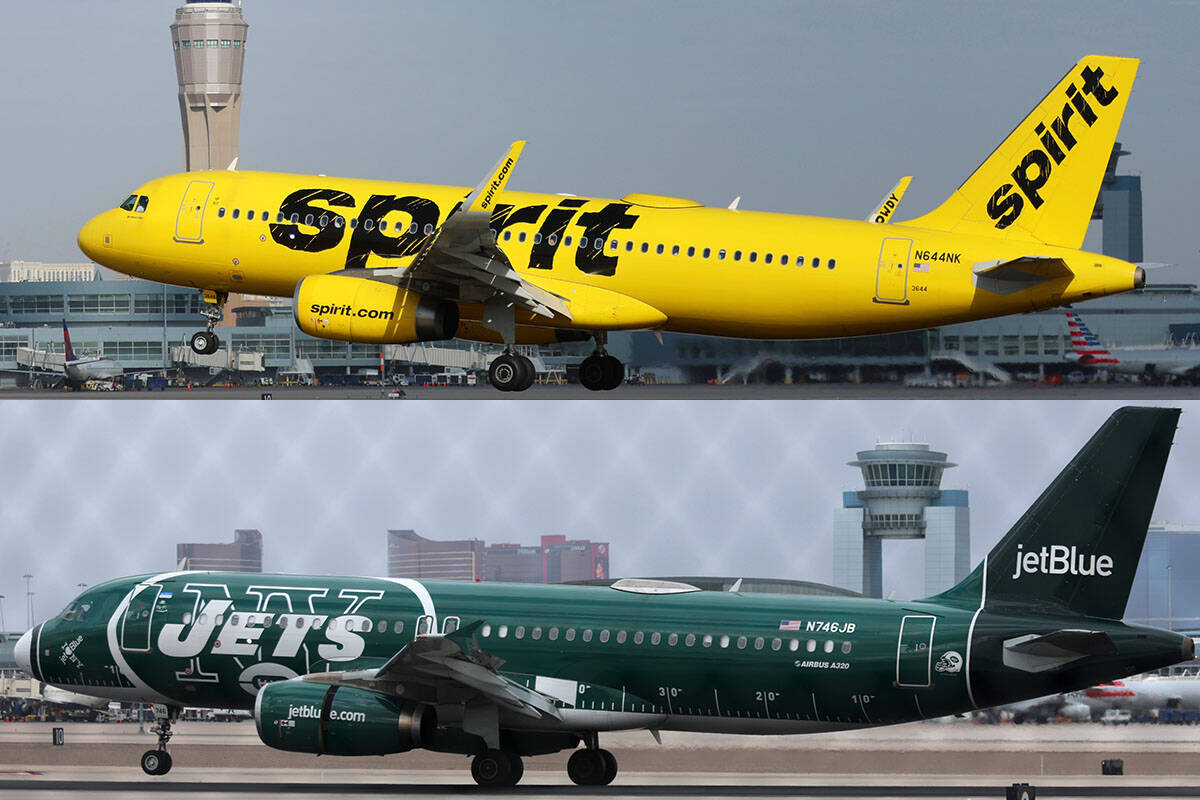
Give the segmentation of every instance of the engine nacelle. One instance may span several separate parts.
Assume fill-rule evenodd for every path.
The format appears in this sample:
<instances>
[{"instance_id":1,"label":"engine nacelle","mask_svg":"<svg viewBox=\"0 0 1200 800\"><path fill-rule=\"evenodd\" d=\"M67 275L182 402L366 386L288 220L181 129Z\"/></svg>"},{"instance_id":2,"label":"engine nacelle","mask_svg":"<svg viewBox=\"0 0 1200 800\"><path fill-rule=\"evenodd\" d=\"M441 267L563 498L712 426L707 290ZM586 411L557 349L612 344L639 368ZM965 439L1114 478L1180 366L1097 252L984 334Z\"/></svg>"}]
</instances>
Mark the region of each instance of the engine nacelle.
<instances>
[{"instance_id":1,"label":"engine nacelle","mask_svg":"<svg viewBox=\"0 0 1200 800\"><path fill-rule=\"evenodd\" d=\"M396 344L449 339L454 337L459 321L459 309L454 302L417 293L395 285L371 279L336 275L314 275L303 278L297 286L294 301L294 313L297 325L305 333L320 338L367 343Z\"/></svg>"},{"instance_id":2,"label":"engine nacelle","mask_svg":"<svg viewBox=\"0 0 1200 800\"><path fill-rule=\"evenodd\" d=\"M428 746L437 728L435 708L431 705L414 703L369 690L321 684L298 680L270 682L261 689L256 700L255 717L259 738L270 747L286 751L347 756L394 754Z\"/></svg>"}]
</instances>

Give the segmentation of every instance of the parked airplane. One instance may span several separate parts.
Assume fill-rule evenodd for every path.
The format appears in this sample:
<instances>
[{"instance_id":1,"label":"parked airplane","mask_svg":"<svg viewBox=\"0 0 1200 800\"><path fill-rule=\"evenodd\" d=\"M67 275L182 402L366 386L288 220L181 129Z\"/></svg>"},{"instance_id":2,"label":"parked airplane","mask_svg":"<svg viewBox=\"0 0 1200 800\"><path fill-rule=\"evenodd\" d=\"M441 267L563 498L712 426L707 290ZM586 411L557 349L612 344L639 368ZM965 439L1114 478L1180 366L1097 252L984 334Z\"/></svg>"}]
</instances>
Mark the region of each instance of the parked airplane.
<instances>
[{"instance_id":1,"label":"parked airplane","mask_svg":"<svg viewBox=\"0 0 1200 800\"><path fill-rule=\"evenodd\" d=\"M1060 717L1077 721L1096 719L1108 709L1121 709L1140 714L1165 709L1200 709L1200 679L1193 677L1151 677L1147 678L1127 678L1099 684L1080 691L1062 693L1006 705L1002 708L1012 713L1014 723L1019 723L1032 720L1042 722Z\"/></svg>"},{"instance_id":2,"label":"parked airplane","mask_svg":"<svg viewBox=\"0 0 1200 800\"><path fill-rule=\"evenodd\" d=\"M533 382L533 365L512 346L594 338L597 349L580 365L580 383L593 390L616 388L625 367L604 349L608 331L642 329L764 339L829 338L902 331L1043 309L1140 288L1145 272L1127 261L1079 251L1136 73L1137 59L1089 55L1075 65L965 182L935 211L904 223L892 223L887 198L868 221L841 220L703 206L688 199L636 193L617 200L505 191L525 142L516 142L476 188L233 170L185 173L152 180L81 228L78 245L93 260L129 275L203 289L211 304L208 327L190 340L199 354L218 349L214 326L230 291L293 297L298 328L316 337L370 343L405 343L456 337L507 345L489 369L498 390L524 390Z\"/></svg>"},{"instance_id":3,"label":"parked airplane","mask_svg":"<svg viewBox=\"0 0 1200 800\"><path fill-rule=\"evenodd\" d=\"M1148 375L1168 375L1178 377L1193 376L1200 367L1200 346L1171 346L1167 345L1136 347L1105 347L1074 310L1067 310L1066 314L1072 343L1073 355L1068 357L1080 364L1121 373Z\"/></svg>"},{"instance_id":4,"label":"parked airplane","mask_svg":"<svg viewBox=\"0 0 1200 800\"><path fill-rule=\"evenodd\" d=\"M116 699L159 704L159 747L142 755L143 771L164 774L172 764L165 747L181 705L253 709L261 740L282 750L331 755L380 755L420 748L473 755L472 776L482 785L514 785L522 775L522 757L578 748L567 764L575 784L608 784L618 771L615 757L599 747L600 732L623 729L676 730L753 734L801 733L869 727L941 716L1090 685L1193 658L1192 638L1121 621L1177 422L1178 410L1126 408L1115 412L968 578L939 595L910 603L864 598L705 592L683 583L625 580L606 587L474 583L362 578L174 572L120 579L86 589L59 615L24 633L14 649L19 665L43 681Z\"/></svg>"},{"instance_id":5,"label":"parked airplane","mask_svg":"<svg viewBox=\"0 0 1200 800\"><path fill-rule=\"evenodd\" d=\"M66 320L63 319L63 338L64 346L63 357L60 371L57 356L46 350L32 350L20 348L18 354L19 360L23 357L21 353L27 353L28 361L18 361L27 364L33 368L17 370L33 376L57 375L62 377L58 384L65 383L73 387L84 387L93 381L106 382L122 377L126 370L119 362L99 355L78 356L73 349Z\"/></svg>"}]
</instances>

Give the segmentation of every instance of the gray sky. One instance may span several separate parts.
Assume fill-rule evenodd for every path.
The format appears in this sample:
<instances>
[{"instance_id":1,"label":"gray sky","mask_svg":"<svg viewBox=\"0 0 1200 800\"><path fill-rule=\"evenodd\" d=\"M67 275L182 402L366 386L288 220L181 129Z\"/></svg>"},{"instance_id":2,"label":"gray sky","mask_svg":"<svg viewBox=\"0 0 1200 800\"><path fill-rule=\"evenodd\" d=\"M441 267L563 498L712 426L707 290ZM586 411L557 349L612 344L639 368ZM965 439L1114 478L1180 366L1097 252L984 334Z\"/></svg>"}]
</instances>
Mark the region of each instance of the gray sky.
<instances>
[{"instance_id":1,"label":"gray sky","mask_svg":"<svg viewBox=\"0 0 1200 800\"><path fill-rule=\"evenodd\" d=\"M916 175L900 217L922 214L944 199L1079 57L1092 51L1144 59L1121 135L1134 154L1121 164L1144 177L1146 259L1180 264L1158 280L1200 279L1193 219L1200 106L1198 2L820 2L614 0L602 3L247 0L244 11L250 27L241 133L241 167L474 185L512 139L530 140L511 188L617 197L633 191L680 195L718 206L741 194L744 208L862 218L902 174ZM146 179L183 169L182 140L168 27L176 3L169 0L76 1L6 6L0 104L7 112L0 134L4 187L0 205L0 259L78 260L74 234L85 218L114 205Z\"/></svg>"},{"instance_id":2,"label":"gray sky","mask_svg":"<svg viewBox=\"0 0 1200 800\"><path fill-rule=\"evenodd\" d=\"M869 401L695 402L514 401L375 403L336 401L261 403L226 401L8 402L0 419L0 483L3 487L0 585L7 627L17 630L25 618L24 573L33 573L38 617L54 614L76 593L76 584L174 567L176 541L231 541L235 527L263 530L267 571L379 575L386 570L386 529L413 528L427 537L532 542L547 532L611 542L613 574L688 573L786 577L827 582L832 578L832 520L843 490L861 488L860 473L844 464L879 441L926 441L961 466L948 470L942 486L971 492L972 561L983 556L1118 404L1110 402ZM1187 403L1154 517L1171 522L1197 522L1194 476L1200 472L1200 403ZM885 547L884 587L902 599L920 594L923 576L918 542L894 542Z\"/></svg>"}]
</instances>

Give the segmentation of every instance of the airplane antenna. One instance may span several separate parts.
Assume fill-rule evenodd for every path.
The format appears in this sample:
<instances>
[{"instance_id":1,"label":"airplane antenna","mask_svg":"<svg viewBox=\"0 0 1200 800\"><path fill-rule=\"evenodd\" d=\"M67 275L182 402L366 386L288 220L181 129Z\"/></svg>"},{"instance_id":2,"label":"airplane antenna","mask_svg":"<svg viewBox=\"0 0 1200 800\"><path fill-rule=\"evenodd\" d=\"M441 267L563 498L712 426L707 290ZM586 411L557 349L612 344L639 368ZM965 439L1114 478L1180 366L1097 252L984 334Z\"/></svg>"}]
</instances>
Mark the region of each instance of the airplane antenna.
<instances>
[{"instance_id":1,"label":"airplane antenna","mask_svg":"<svg viewBox=\"0 0 1200 800\"><path fill-rule=\"evenodd\" d=\"M730 587L728 591L731 593L735 593L740 592L743 581L743 578L738 578Z\"/></svg>"},{"instance_id":2,"label":"airplane antenna","mask_svg":"<svg viewBox=\"0 0 1200 800\"><path fill-rule=\"evenodd\" d=\"M742 196L736 196L729 205L727 209L734 210L738 210L739 204Z\"/></svg>"},{"instance_id":3,"label":"airplane antenna","mask_svg":"<svg viewBox=\"0 0 1200 800\"><path fill-rule=\"evenodd\" d=\"M229 171L236 171L239 157L235 156L226 169Z\"/></svg>"}]
</instances>

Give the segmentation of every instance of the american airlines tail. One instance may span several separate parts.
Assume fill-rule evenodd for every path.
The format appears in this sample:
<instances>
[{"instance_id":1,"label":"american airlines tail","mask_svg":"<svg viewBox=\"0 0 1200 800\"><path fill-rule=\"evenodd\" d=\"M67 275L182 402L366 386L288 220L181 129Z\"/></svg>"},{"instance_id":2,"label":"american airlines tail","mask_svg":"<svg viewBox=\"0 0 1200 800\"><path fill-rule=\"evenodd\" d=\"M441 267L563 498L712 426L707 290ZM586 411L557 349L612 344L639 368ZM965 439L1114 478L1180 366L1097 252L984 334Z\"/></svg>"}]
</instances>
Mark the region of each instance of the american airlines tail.
<instances>
[{"instance_id":1,"label":"american airlines tail","mask_svg":"<svg viewBox=\"0 0 1200 800\"><path fill-rule=\"evenodd\" d=\"M1138 59L1090 55L1078 62L961 186L936 210L904 224L932 229L1020 239L1076 249L1081 247L1139 65Z\"/></svg>"},{"instance_id":2,"label":"american airlines tail","mask_svg":"<svg viewBox=\"0 0 1200 800\"><path fill-rule=\"evenodd\" d=\"M1086 325L1077 313L1068 309L1066 313L1073 351L1079 358L1079 363L1087 365L1118 364L1119 360L1116 356L1103 346L1098 338Z\"/></svg>"}]
</instances>

